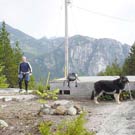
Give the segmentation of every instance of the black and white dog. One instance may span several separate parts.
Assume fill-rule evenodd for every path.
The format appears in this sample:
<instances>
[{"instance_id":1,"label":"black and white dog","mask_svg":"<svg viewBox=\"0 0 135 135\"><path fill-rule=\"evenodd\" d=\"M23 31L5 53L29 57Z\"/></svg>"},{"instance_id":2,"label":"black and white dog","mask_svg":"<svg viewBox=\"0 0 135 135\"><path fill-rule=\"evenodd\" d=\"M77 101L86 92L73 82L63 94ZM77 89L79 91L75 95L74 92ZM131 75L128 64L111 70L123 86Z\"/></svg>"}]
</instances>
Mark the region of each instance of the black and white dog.
<instances>
[{"instance_id":1,"label":"black and white dog","mask_svg":"<svg viewBox=\"0 0 135 135\"><path fill-rule=\"evenodd\" d=\"M76 73L69 73L66 79L63 84L64 86L66 81L68 84L69 89L70 87L70 83L71 81L75 81L75 87L77 87L78 86L77 81L78 79L79 81L78 76Z\"/></svg>"},{"instance_id":2,"label":"black and white dog","mask_svg":"<svg viewBox=\"0 0 135 135\"><path fill-rule=\"evenodd\" d=\"M112 81L102 80L101 80L97 82L95 82L94 87L94 91L92 93L91 99L94 99L94 102L97 104L99 104L98 99L98 97L102 95L104 93L110 94L114 94L114 97L117 103L120 104L119 97L121 92L125 87L126 84L130 82L129 81L128 78L124 76L120 76L119 78Z\"/></svg>"}]
</instances>

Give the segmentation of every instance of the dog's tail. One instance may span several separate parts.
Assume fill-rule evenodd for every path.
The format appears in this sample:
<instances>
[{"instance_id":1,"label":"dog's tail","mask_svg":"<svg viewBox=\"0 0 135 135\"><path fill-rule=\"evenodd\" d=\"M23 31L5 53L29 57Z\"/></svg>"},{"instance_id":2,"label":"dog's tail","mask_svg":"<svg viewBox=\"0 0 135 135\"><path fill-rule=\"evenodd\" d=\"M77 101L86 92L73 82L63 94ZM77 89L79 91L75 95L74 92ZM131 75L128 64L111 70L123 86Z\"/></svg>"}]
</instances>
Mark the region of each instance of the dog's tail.
<instances>
[{"instance_id":1,"label":"dog's tail","mask_svg":"<svg viewBox=\"0 0 135 135\"><path fill-rule=\"evenodd\" d=\"M93 89L91 96L91 100L95 99L94 98L94 91Z\"/></svg>"}]
</instances>

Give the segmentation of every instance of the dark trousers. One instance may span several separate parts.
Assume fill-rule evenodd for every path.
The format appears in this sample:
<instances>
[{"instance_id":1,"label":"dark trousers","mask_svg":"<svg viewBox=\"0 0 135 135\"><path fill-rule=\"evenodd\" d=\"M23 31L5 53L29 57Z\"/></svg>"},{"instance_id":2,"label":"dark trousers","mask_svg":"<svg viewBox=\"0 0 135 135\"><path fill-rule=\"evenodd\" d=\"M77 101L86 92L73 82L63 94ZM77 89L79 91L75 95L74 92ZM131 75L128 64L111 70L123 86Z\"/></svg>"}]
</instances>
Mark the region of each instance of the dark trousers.
<instances>
[{"instance_id":1,"label":"dark trousers","mask_svg":"<svg viewBox=\"0 0 135 135\"><path fill-rule=\"evenodd\" d=\"M27 74L23 74L21 78L19 78L19 88L22 89L22 85L23 79L25 82L25 89L27 92L28 88L28 82L29 82L26 78Z\"/></svg>"}]
</instances>

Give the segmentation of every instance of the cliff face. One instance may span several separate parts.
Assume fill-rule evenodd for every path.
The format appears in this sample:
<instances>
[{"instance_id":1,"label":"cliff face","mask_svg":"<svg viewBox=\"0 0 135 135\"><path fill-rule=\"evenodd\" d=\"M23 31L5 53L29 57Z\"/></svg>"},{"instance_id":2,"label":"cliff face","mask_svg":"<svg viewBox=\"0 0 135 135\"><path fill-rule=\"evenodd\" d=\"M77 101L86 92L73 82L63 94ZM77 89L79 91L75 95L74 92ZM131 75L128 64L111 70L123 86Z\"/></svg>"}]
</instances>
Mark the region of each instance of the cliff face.
<instances>
[{"instance_id":1,"label":"cliff face","mask_svg":"<svg viewBox=\"0 0 135 135\"><path fill-rule=\"evenodd\" d=\"M109 65L116 60L121 66L128 55L130 48L130 46L126 44L122 44L119 42L115 40L111 39L96 39L77 35L72 37L69 40L69 72L74 72L79 74L80 75L87 75L85 76L91 75L95 75L101 71L104 71L107 65ZM56 43L51 50L43 56L42 54L40 57L43 62L43 64L46 68L47 70L51 71L52 75L52 76L56 76L60 77L63 76L64 72L64 42L63 44L64 39L62 38L61 38L58 43L57 39L53 39L54 44L55 43L57 42L57 46Z\"/></svg>"},{"instance_id":2,"label":"cliff face","mask_svg":"<svg viewBox=\"0 0 135 135\"><path fill-rule=\"evenodd\" d=\"M119 42L115 40L109 39L99 39L91 40L90 38L90 40L86 42L81 44L81 43L78 39L78 45L70 45L70 71L79 72L80 72L85 75L95 75L101 71L105 70L106 66L109 65L116 60L121 66L128 55L130 48L131 47L125 44L124 45ZM84 38L86 38L85 36Z\"/></svg>"}]
</instances>

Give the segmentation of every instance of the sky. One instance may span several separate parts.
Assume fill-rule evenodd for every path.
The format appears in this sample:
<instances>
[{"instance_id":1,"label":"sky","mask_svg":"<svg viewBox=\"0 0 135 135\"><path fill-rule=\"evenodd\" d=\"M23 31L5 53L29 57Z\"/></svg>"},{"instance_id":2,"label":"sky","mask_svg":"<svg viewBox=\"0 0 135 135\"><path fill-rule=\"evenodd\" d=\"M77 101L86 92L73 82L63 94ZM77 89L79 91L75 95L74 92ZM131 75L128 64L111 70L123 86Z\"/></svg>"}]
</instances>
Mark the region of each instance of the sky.
<instances>
[{"instance_id":1,"label":"sky","mask_svg":"<svg viewBox=\"0 0 135 135\"><path fill-rule=\"evenodd\" d=\"M68 6L68 25L69 23L68 30L69 36L72 36L78 34L95 38L108 38L115 39L123 43L126 43L130 45L134 44L135 38L135 0L70 0L70 4ZM64 4L65 0L0 0L0 21L4 21L11 26L24 32L38 39L44 37L48 37L48 38L64 36L65 32L64 25L65 21L64 20Z\"/></svg>"}]
</instances>

